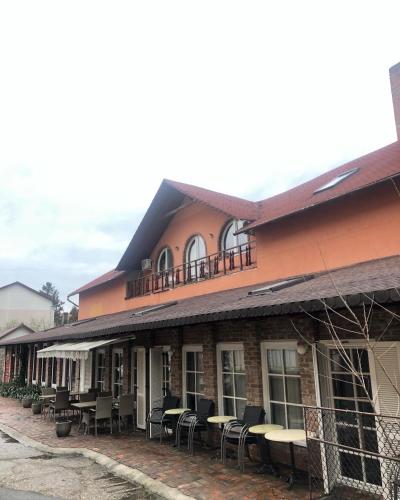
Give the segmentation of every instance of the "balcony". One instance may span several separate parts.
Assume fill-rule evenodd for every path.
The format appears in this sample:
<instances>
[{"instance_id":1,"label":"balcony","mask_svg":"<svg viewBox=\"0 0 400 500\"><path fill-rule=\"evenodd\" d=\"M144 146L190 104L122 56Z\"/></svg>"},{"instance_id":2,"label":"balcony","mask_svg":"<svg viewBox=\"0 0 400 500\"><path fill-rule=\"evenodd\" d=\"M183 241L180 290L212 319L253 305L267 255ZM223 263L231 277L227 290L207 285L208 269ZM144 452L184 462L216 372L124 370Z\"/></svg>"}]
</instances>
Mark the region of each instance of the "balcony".
<instances>
[{"instance_id":1,"label":"balcony","mask_svg":"<svg viewBox=\"0 0 400 500\"><path fill-rule=\"evenodd\" d=\"M126 293L126 298L140 297L151 294L158 293L184 286L193 284L235 273L251 268L255 267L255 241L250 241L244 244L225 250L219 252L164 271L147 275L127 282Z\"/></svg>"}]
</instances>

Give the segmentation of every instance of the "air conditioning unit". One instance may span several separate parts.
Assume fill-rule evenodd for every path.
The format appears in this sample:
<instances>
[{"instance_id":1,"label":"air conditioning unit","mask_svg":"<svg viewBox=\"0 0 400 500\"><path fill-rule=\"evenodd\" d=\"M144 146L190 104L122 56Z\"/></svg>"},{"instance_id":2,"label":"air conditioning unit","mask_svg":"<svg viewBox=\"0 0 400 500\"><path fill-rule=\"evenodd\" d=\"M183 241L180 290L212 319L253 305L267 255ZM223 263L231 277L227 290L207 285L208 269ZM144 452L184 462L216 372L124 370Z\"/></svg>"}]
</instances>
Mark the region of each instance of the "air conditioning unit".
<instances>
[{"instance_id":1,"label":"air conditioning unit","mask_svg":"<svg viewBox=\"0 0 400 500\"><path fill-rule=\"evenodd\" d=\"M148 258L149 259L144 259L141 261L141 265L142 271L149 270L153 269L152 268L152 260Z\"/></svg>"}]
</instances>

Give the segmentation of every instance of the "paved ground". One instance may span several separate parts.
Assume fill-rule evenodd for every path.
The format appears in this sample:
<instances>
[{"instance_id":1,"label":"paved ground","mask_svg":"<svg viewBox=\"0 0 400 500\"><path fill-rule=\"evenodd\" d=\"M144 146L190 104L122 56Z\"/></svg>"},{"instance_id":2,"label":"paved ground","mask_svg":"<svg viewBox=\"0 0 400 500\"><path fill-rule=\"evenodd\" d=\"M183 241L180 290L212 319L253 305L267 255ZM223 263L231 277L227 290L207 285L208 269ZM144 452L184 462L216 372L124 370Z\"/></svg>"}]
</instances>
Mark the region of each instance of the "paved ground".
<instances>
[{"instance_id":1,"label":"paved ground","mask_svg":"<svg viewBox=\"0 0 400 500\"><path fill-rule=\"evenodd\" d=\"M86 458L79 455L63 456L42 453L19 443L0 431L0 499L15 500L53 499L58 498L82 500L95 498L99 500L113 500L149 498L140 486L132 484L110 474L101 466Z\"/></svg>"},{"instance_id":2,"label":"paved ground","mask_svg":"<svg viewBox=\"0 0 400 500\"><path fill-rule=\"evenodd\" d=\"M268 500L272 499L293 500L309 498L306 485L296 484L292 491L287 491L286 485L281 479L268 475L258 475L254 473L257 464L247 463L245 473L240 473L232 461L226 466L211 458L211 453L204 451L196 451L195 457L190 457L185 450L178 450L167 444L160 445L157 440L146 441L142 432L116 433L111 436L108 434L84 436L78 434L75 426L69 437L61 439L56 437L53 423L32 414L30 409L23 409L19 402L0 397L0 422L18 431L31 438L53 447L85 448L99 452L123 464L138 470L152 478L158 480L182 493L197 499L218 500L259 499Z\"/></svg>"}]
</instances>

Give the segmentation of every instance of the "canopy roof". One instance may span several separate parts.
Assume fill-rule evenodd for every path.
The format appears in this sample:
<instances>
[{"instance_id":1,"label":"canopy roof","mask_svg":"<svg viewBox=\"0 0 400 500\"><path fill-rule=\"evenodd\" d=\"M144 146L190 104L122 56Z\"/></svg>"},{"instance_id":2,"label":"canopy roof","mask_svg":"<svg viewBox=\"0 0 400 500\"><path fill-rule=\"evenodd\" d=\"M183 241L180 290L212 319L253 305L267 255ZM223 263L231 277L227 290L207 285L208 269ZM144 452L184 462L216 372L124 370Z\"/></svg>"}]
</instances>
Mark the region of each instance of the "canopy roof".
<instances>
[{"instance_id":1,"label":"canopy roof","mask_svg":"<svg viewBox=\"0 0 400 500\"><path fill-rule=\"evenodd\" d=\"M88 359L89 352L90 350L121 340L119 339L111 339L107 340L102 340L82 342L73 342L61 344L55 344L37 351L38 358L60 358L76 360L84 360Z\"/></svg>"}]
</instances>

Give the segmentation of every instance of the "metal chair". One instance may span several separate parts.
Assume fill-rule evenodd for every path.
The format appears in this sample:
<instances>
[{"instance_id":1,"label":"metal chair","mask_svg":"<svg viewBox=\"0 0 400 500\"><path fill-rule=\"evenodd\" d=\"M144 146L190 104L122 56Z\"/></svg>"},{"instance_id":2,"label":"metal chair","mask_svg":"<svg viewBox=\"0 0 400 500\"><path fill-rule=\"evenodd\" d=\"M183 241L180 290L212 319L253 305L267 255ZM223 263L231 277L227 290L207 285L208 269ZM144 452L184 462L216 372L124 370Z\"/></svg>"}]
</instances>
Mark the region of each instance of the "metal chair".
<instances>
[{"instance_id":1,"label":"metal chair","mask_svg":"<svg viewBox=\"0 0 400 500\"><path fill-rule=\"evenodd\" d=\"M98 393L98 397L108 397L112 396L112 391L103 391Z\"/></svg>"},{"instance_id":2,"label":"metal chair","mask_svg":"<svg viewBox=\"0 0 400 500\"><path fill-rule=\"evenodd\" d=\"M96 409L90 409L89 415L94 417L95 430L95 434L97 437L97 422L100 420L109 420L110 434L112 434L112 395L107 397L98 397L96 400ZM89 423L90 426L90 420Z\"/></svg>"},{"instance_id":3,"label":"metal chair","mask_svg":"<svg viewBox=\"0 0 400 500\"><path fill-rule=\"evenodd\" d=\"M125 417L132 416L133 422L133 427L136 431L135 419L134 415L135 399L134 394L127 394L125 395L121 395L119 399L119 407L115 410L115 414L118 419L118 428L121 433L121 420L123 421Z\"/></svg>"},{"instance_id":4,"label":"metal chair","mask_svg":"<svg viewBox=\"0 0 400 500\"><path fill-rule=\"evenodd\" d=\"M54 403L50 403L49 408L49 414L53 411L54 422L55 420L56 413L60 412L58 413L64 412L64 417L66 412L67 412L71 409L69 399L69 391L58 391L55 395L55 399Z\"/></svg>"},{"instance_id":5,"label":"metal chair","mask_svg":"<svg viewBox=\"0 0 400 500\"><path fill-rule=\"evenodd\" d=\"M49 412L50 401L48 399L44 399L41 401L42 409L41 416L42 418L46 418L46 417ZM56 392L57 391L53 388L42 388L41 391L41 395L46 396L50 396L54 394L55 396Z\"/></svg>"},{"instance_id":6,"label":"metal chair","mask_svg":"<svg viewBox=\"0 0 400 500\"><path fill-rule=\"evenodd\" d=\"M232 446L237 446L238 465L241 471L244 472L244 453L247 445L247 452L249 444L256 444L257 440L256 436L249 435L249 428L255 425L264 424L265 412L263 407L246 405L244 412L243 419L233 421L225 425L221 438L221 458L224 464L226 464L226 451L228 442Z\"/></svg>"},{"instance_id":7,"label":"metal chair","mask_svg":"<svg viewBox=\"0 0 400 500\"><path fill-rule=\"evenodd\" d=\"M175 419L164 414L169 409L177 408L180 402L180 398L175 396L169 396L171 395L163 397L163 403L162 407L158 407L152 408L147 417L146 422L146 438L150 440L150 431L151 425L156 425L160 427L160 444L166 427L171 427L172 429Z\"/></svg>"},{"instance_id":8,"label":"metal chair","mask_svg":"<svg viewBox=\"0 0 400 500\"><path fill-rule=\"evenodd\" d=\"M197 412L187 412L182 414L179 419L177 426L177 446L179 449L183 430L187 430L187 445L189 453L192 455L194 454L194 435L197 431L201 441L201 432L208 430L208 423L207 421L208 417L213 416L215 405L212 400L201 398L199 400Z\"/></svg>"},{"instance_id":9,"label":"metal chair","mask_svg":"<svg viewBox=\"0 0 400 500\"><path fill-rule=\"evenodd\" d=\"M65 391L69 389L68 388L67 386L57 386L56 390L57 392L61 391Z\"/></svg>"}]
</instances>

